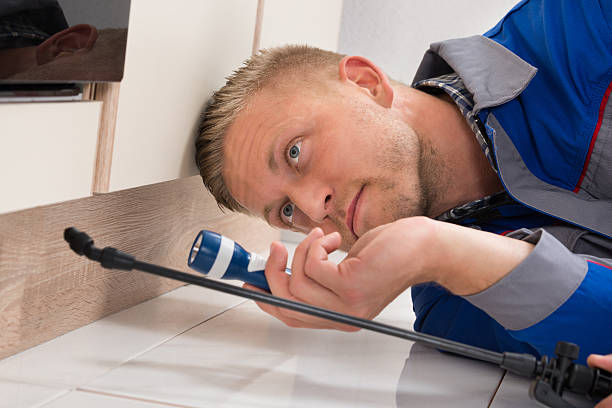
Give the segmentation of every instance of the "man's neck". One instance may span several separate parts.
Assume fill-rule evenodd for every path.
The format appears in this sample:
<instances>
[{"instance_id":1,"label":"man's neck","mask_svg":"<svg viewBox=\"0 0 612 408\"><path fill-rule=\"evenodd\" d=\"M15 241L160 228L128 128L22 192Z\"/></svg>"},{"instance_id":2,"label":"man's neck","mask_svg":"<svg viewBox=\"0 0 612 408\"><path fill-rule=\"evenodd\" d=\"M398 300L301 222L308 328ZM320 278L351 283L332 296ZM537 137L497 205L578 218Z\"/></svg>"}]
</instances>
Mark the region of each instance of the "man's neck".
<instances>
[{"instance_id":1,"label":"man's neck","mask_svg":"<svg viewBox=\"0 0 612 408\"><path fill-rule=\"evenodd\" d=\"M491 167L472 130L454 102L445 94L441 97L433 96L412 88L402 87L397 94L396 104L406 121L420 137L422 142L430 146L436 156L437 161L442 164L439 176L433 187L435 200L431 204L429 216L434 217L456 206L475 200L502 190L501 182Z\"/></svg>"}]
</instances>

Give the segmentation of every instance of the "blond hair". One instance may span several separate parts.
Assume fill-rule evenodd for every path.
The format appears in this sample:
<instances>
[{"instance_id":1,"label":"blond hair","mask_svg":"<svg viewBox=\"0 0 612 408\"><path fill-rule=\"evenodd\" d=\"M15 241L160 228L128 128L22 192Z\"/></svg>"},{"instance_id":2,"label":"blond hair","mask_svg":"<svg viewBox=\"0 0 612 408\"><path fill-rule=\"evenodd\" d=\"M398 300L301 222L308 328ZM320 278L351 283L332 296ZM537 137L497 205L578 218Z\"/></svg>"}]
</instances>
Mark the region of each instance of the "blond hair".
<instances>
[{"instance_id":1,"label":"blond hair","mask_svg":"<svg viewBox=\"0 0 612 408\"><path fill-rule=\"evenodd\" d=\"M281 47L261 50L243 63L243 65L229 76L225 85L215 93L205 110L196 141L196 162L205 186L212 193L221 209L243 212L248 214L249 210L239 203L230 193L223 178L223 154L224 136L240 112L257 92L270 85L276 85L280 80L293 74L308 75L313 74L322 78L332 78L338 75L337 67L343 55L309 46L301 45L288 45Z\"/></svg>"}]
</instances>

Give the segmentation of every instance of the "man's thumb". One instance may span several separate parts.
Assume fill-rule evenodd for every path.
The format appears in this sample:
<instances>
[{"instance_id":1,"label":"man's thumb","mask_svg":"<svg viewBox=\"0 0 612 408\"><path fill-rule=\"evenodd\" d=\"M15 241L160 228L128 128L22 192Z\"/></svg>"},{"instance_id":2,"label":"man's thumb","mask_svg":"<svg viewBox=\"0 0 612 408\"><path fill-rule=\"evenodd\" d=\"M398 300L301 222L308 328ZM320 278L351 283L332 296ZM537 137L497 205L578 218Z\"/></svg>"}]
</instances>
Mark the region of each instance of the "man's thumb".
<instances>
[{"instance_id":1,"label":"man's thumb","mask_svg":"<svg viewBox=\"0 0 612 408\"><path fill-rule=\"evenodd\" d=\"M281 273L285 274L285 269L287 265L288 255L287 250L280 242L276 241L271 244L270 249L270 254L267 261L266 266L266 273Z\"/></svg>"}]
</instances>

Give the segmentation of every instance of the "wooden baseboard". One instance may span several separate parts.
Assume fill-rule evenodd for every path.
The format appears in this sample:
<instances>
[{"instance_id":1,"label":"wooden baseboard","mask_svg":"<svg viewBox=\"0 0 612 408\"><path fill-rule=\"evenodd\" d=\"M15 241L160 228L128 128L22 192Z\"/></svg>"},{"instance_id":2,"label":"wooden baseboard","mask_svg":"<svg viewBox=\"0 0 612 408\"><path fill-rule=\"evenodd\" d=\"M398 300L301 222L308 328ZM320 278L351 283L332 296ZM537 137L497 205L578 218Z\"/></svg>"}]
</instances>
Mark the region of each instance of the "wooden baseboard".
<instances>
[{"instance_id":1,"label":"wooden baseboard","mask_svg":"<svg viewBox=\"0 0 612 408\"><path fill-rule=\"evenodd\" d=\"M0 215L0 358L14 354L106 316L176 288L182 283L139 272L107 270L71 251L63 239L63 232L66 227L74 226L90 234L98 247L112 246L135 255L139 260L155 263L189 272L186 263L188 249L200 229L212 229L228 236L252 251L265 251L272 240L278 239L280 234L260 220L239 214L222 214L212 197L205 191L200 178L196 176L189 178L135 188L7 214Z\"/></svg>"}]
</instances>

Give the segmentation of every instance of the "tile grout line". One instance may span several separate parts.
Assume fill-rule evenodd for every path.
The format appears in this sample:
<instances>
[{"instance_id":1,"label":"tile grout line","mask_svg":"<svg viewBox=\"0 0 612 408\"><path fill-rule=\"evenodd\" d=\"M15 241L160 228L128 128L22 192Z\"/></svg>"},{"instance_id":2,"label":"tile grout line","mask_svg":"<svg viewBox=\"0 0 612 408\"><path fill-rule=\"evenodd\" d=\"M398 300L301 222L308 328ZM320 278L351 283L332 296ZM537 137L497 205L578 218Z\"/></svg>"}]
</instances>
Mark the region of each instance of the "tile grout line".
<instances>
[{"instance_id":1,"label":"tile grout line","mask_svg":"<svg viewBox=\"0 0 612 408\"><path fill-rule=\"evenodd\" d=\"M75 390L80 386L91 382L105 375L109 372L155 348L181 335L190 330L215 318L228 311L248 302L248 299L244 299L237 303L224 309L188 328L183 330L177 334L167 338L124 360L103 373L92 378L84 384L66 384L42 381L28 381L21 379L16 379L0 376L0 380L5 379L9 381L17 382L23 384L34 385L43 387L61 389L69 392ZM7 357L9 359L18 355L20 353ZM49 403L47 402L49 401L41 403L44 404ZM35 405L33 406L37 407L40 405Z\"/></svg>"},{"instance_id":2,"label":"tile grout line","mask_svg":"<svg viewBox=\"0 0 612 408\"><path fill-rule=\"evenodd\" d=\"M14 359L18 359L20 355L31 351L39 347L41 347L58 339L72 332L94 324L104 319L109 318L118 314L126 311L130 309L144 305L149 302L156 300L162 296L167 295L182 288L189 286L191 284L185 284L187 285L180 286L169 291L156 296L150 299L144 301L140 303L118 311L107 316L105 316L95 321L93 321L68 332L47 340L30 348L27 349L0 359L0 367L4 364ZM45 279L37 283L44 283L48 281L53 278ZM37 385L49 385L45 383L41 383Z\"/></svg>"},{"instance_id":3,"label":"tile grout line","mask_svg":"<svg viewBox=\"0 0 612 408\"><path fill-rule=\"evenodd\" d=\"M105 396L143 402L164 406L170 407L187 408L197 408L189 405L184 405L156 400L143 398L139 397L128 396L120 394L116 394L112 393L86 389L77 387L76 391Z\"/></svg>"},{"instance_id":4,"label":"tile grout line","mask_svg":"<svg viewBox=\"0 0 612 408\"><path fill-rule=\"evenodd\" d=\"M72 392L77 391L96 393L105 395L104 392L92 390L85 388L81 388L101 377L105 375L124 364L134 359L139 357L157 347L209 321L249 301L243 300L209 317L186 329L153 345L125 360L101 374L92 378L85 384L67 387L62 384L56 384L42 383L37 381L33 382L19 381L21 383L41 386L46 387L56 387L61 388L63 392L44 401L32 405L33 408L41 408L49 404L58 399L66 396ZM152 402L162 404L158 401L142 399L118 394L117 395L108 393L109 395L123 398L141 400L147 402ZM169 406L184 408L194 408L190 406L163 403Z\"/></svg>"},{"instance_id":5,"label":"tile grout line","mask_svg":"<svg viewBox=\"0 0 612 408\"><path fill-rule=\"evenodd\" d=\"M507 369L506 371L505 369L500 379L496 388L493 393L489 402L487 406L487 408L491 408L492 403L493 405L494 400L497 395L498 392L501 387L503 380L504 380L507 373Z\"/></svg>"},{"instance_id":6,"label":"tile grout line","mask_svg":"<svg viewBox=\"0 0 612 408\"><path fill-rule=\"evenodd\" d=\"M76 386L76 389L80 389L81 386L85 386L90 383L106 375L110 372L123 365L170 341L175 338L227 312L247 302L249 300L243 300L205 319L190 327L155 344L137 353L123 361L101 374L92 378L84 384Z\"/></svg>"},{"instance_id":7,"label":"tile grout line","mask_svg":"<svg viewBox=\"0 0 612 408\"><path fill-rule=\"evenodd\" d=\"M221 311L198 323L186 329L181 332L170 337L153 346L150 347L144 351L125 361L121 365L133 359L138 357L147 352L162 345L183 334L221 315L228 311L229 311L243 304L249 300L243 300L238 303L231 306Z\"/></svg>"},{"instance_id":8,"label":"tile grout line","mask_svg":"<svg viewBox=\"0 0 612 408\"><path fill-rule=\"evenodd\" d=\"M52 397L42 402L33 404L31 408L39 408L43 407L48 404L51 403L56 400L67 395L74 390L70 388L64 390L58 395Z\"/></svg>"}]
</instances>

